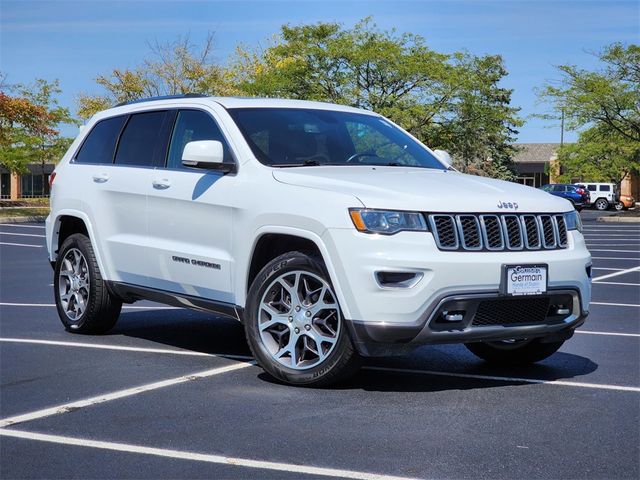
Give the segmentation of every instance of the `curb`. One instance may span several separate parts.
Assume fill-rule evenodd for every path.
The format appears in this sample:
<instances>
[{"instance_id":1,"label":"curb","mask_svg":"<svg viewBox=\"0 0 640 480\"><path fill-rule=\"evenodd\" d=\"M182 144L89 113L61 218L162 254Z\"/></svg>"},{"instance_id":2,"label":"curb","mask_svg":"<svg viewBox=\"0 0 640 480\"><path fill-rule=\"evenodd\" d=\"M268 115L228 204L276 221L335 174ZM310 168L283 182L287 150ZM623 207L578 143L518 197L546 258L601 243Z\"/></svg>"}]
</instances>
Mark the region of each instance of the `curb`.
<instances>
[{"instance_id":1,"label":"curb","mask_svg":"<svg viewBox=\"0 0 640 480\"><path fill-rule=\"evenodd\" d=\"M22 223L43 222L46 220L47 216L29 216L25 217L0 217L0 224L11 223Z\"/></svg>"},{"instance_id":2,"label":"curb","mask_svg":"<svg viewBox=\"0 0 640 480\"><path fill-rule=\"evenodd\" d=\"M600 222L606 222L627 223L640 223L640 217L624 217L612 216L609 216L605 217L600 217L595 221Z\"/></svg>"}]
</instances>

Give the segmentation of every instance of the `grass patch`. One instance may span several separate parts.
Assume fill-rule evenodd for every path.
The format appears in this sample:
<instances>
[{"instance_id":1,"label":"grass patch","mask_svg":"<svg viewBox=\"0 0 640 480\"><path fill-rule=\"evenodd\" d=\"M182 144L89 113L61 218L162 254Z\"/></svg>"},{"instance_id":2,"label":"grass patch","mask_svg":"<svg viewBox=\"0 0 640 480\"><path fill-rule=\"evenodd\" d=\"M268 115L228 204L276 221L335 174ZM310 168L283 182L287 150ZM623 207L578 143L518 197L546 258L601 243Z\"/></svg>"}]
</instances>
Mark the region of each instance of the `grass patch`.
<instances>
[{"instance_id":1,"label":"grass patch","mask_svg":"<svg viewBox=\"0 0 640 480\"><path fill-rule=\"evenodd\" d=\"M44 216L49 215L49 207L23 207L19 208L0 208L0 217L16 218L19 217Z\"/></svg>"}]
</instances>

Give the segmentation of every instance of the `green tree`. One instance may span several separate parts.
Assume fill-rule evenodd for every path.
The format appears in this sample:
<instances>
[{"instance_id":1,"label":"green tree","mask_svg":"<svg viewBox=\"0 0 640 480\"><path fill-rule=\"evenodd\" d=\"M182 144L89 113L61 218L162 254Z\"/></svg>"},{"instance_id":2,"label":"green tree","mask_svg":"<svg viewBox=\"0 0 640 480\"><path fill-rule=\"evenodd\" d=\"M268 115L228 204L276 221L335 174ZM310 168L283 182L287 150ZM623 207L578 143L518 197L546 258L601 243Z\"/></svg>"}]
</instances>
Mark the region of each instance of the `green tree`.
<instances>
[{"instance_id":1,"label":"green tree","mask_svg":"<svg viewBox=\"0 0 640 480\"><path fill-rule=\"evenodd\" d=\"M568 129L580 129L596 124L605 126L611 131L617 132L619 136L640 143L640 57L640 46L635 44L627 45L616 43L605 48L597 55L602 67L592 71L579 68L574 65L562 65L557 67L562 75L559 85L549 84L545 85L539 94L543 100L551 103L556 112L565 112Z\"/></svg>"},{"instance_id":2,"label":"green tree","mask_svg":"<svg viewBox=\"0 0 640 480\"><path fill-rule=\"evenodd\" d=\"M214 39L213 34L209 34L202 46L198 47L192 43L189 37L180 37L175 41L163 44L157 43L149 45L150 55L138 66L131 69L115 69L105 75L99 75L96 79L96 83L105 90L105 94L97 95L80 94L78 98L78 116L83 119L88 119L96 112L110 107L118 103L154 96L193 93L200 93L212 95L230 95L240 93L230 84L227 71L221 66L216 64L213 59Z\"/></svg>"},{"instance_id":3,"label":"green tree","mask_svg":"<svg viewBox=\"0 0 640 480\"><path fill-rule=\"evenodd\" d=\"M597 56L600 62L599 67L593 70L581 69L574 65L562 65L558 67L562 77L559 84L547 84L539 93L541 99L551 104L556 113L550 116L558 117L560 112L565 112L567 128L580 131L579 139L575 144L565 146L558 156L564 172L562 178L580 177L594 181L611 181L619 184L627 173L640 171L640 45L615 43L604 48Z\"/></svg>"},{"instance_id":4,"label":"green tree","mask_svg":"<svg viewBox=\"0 0 640 480\"><path fill-rule=\"evenodd\" d=\"M516 127L520 124L516 109L510 106L511 91L498 85L506 73L501 58L497 56L476 57L466 53L447 55L430 50L422 37L412 34L380 31L370 19L365 19L348 30L336 23L322 23L298 26L283 26L280 35L265 50L257 51L240 47L229 73L240 89L251 95L321 100L374 110L388 117L431 146L448 150L454 155L456 166L462 170L506 178L512 178L510 159L514 152L510 144L515 139Z\"/></svg>"},{"instance_id":5,"label":"green tree","mask_svg":"<svg viewBox=\"0 0 640 480\"><path fill-rule=\"evenodd\" d=\"M560 177L561 181L569 181L573 178L578 177L598 182L611 182L619 185L628 173L640 171L640 143L616 133L605 127L593 127L580 133L578 141L573 144L567 144L559 151L559 159L563 169L563 173Z\"/></svg>"},{"instance_id":6,"label":"green tree","mask_svg":"<svg viewBox=\"0 0 640 480\"><path fill-rule=\"evenodd\" d=\"M68 109L60 106L56 96L61 92L58 81L49 82L38 78L33 85L4 85L4 88L12 93L0 92L0 164L12 172L25 173L29 163L41 163L43 187L46 185L44 168L47 163L55 163L62 157L72 140L60 136L58 128L62 124L74 124Z\"/></svg>"}]
</instances>

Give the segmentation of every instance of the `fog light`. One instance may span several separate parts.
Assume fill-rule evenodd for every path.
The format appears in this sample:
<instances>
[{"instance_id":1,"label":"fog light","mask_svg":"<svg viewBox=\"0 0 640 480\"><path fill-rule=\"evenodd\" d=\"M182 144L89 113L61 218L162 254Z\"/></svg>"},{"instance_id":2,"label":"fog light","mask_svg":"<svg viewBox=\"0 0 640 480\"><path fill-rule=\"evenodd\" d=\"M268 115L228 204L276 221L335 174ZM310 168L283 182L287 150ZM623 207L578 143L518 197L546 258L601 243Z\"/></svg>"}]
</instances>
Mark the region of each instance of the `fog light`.
<instances>
[{"instance_id":1,"label":"fog light","mask_svg":"<svg viewBox=\"0 0 640 480\"><path fill-rule=\"evenodd\" d=\"M553 314L558 315L567 315L571 313L571 309L566 306L561 304L559 305L554 305L552 308L555 313Z\"/></svg>"},{"instance_id":2,"label":"fog light","mask_svg":"<svg viewBox=\"0 0 640 480\"><path fill-rule=\"evenodd\" d=\"M463 320L464 319L465 311L450 311L444 310L441 315L443 319L449 322L459 322Z\"/></svg>"}]
</instances>

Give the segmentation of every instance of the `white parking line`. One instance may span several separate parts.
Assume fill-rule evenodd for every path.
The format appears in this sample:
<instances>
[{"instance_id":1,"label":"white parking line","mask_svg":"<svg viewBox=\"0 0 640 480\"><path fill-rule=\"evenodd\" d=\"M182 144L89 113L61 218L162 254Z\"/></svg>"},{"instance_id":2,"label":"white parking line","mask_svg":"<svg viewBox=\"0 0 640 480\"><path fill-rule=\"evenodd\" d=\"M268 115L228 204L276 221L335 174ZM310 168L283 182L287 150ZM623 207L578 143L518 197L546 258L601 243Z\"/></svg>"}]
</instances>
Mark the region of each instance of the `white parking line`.
<instances>
[{"instance_id":1,"label":"white parking line","mask_svg":"<svg viewBox=\"0 0 640 480\"><path fill-rule=\"evenodd\" d=\"M255 365L254 361L239 363L173 378L113 392L92 397L77 401L59 405L16 416L0 419L0 428L69 412L110 401L127 397L150 391L175 385L199 379L206 378Z\"/></svg>"},{"instance_id":2,"label":"white parking line","mask_svg":"<svg viewBox=\"0 0 640 480\"><path fill-rule=\"evenodd\" d=\"M40 248L44 247L42 245L22 244L13 243L5 242L0 242L0 245L16 246L23 247L29 247Z\"/></svg>"},{"instance_id":3,"label":"white parking line","mask_svg":"<svg viewBox=\"0 0 640 480\"><path fill-rule=\"evenodd\" d=\"M626 269L618 268L614 268L596 267L592 267L592 270L598 270L615 271L622 271Z\"/></svg>"},{"instance_id":4,"label":"white parking line","mask_svg":"<svg viewBox=\"0 0 640 480\"><path fill-rule=\"evenodd\" d=\"M616 272L614 273L608 274L593 278L592 281L594 282L598 282L598 281L622 275L636 271L640 271L640 266L636 267L634 267Z\"/></svg>"},{"instance_id":5,"label":"white parking line","mask_svg":"<svg viewBox=\"0 0 640 480\"><path fill-rule=\"evenodd\" d=\"M45 238L45 235L33 234L16 233L10 232L0 232L0 235L22 236L31 237L38 237Z\"/></svg>"},{"instance_id":6,"label":"white parking line","mask_svg":"<svg viewBox=\"0 0 640 480\"><path fill-rule=\"evenodd\" d=\"M613 332L604 332L594 331L576 330L575 333L587 334L591 335L612 336L633 337L640 337L640 334L623 333Z\"/></svg>"},{"instance_id":7,"label":"white parking line","mask_svg":"<svg viewBox=\"0 0 640 480\"><path fill-rule=\"evenodd\" d=\"M207 356L218 357L242 360L253 360L250 356L218 354L212 354L200 352L183 351L170 349L162 349L139 347L128 347L116 345L69 342L19 338L0 338L0 342L11 343L39 344L69 347L92 348L110 350L131 351L136 352L169 354L191 356ZM568 386L575 386L611 389L615 390L620 389L624 390L633 389L640 391L640 387L630 387L611 385L605 385L574 382L551 381L536 379L522 379L516 378L517 381L524 381L530 383L555 383ZM467 374L451 372L435 372L431 371L415 370L415 372L443 376L448 376L470 378L488 379L506 381L514 381L514 377L489 376L474 374ZM613 332L598 332L579 330L575 333L611 336L640 337L640 334L629 334ZM379 370L383 371L414 372L414 370L410 370L384 367L363 367L364 369ZM0 428L3 426L0 420Z\"/></svg>"},{"instance_id":8,"label":"white parking line","mask_svg":"<svg viewBox=\"0 0 640 480\"><path fill-rule=\"evenodd\" d=\"M640 392L640 387L623 386L606 384L598 384L557 380L547 380L513 377L492 376L488 375L471 374L411 369L366 366L362 368L367 370L413 374L440 376L447 376L474 379L489 380L505 382L513 382L537 384L545 384L607 390L631 392Z\"/></svg>"},{"instance_id":9,"label":"white parking line","mask_svg":"<svg viewBox=\"0 0 640 480\"><path fill-rule=\"evenodd\" d=\"M603 284L607 285L611 285L630 286L640 286L640 284L638 283L617 282L616 282L599 281L594 283L597 285Z\"/></svg>"},{"instance_id":10,"label":"white parking line","mask_svg":"<svg viewBox=\"0 0 640 480\"><path fill-rule=\"evenodd\" d=\"M638 257L596 257L592 256L591 258L593 259L600 260L627 260L636 262L640 261L640 258Z\"/></svg>"},{"instance_id":11,"label":"white parking line","mask_svg":"<svg viewBox=\"0 0 640 480\"><path fill-rule=\"evenodd\" d=\"M225 465L292 473L363 480L409 480L409 477L392 476L367 472L329 468L249 459L171 449L156 448L139 445L94 440L90 439L46 434L16 430L0 429L0 435L10 437L66 445L140 454Z\"/></svg>"},{"instance_id":12,"label":"white parking line","mask_svg":"<svg viewBox=\"0 0 640 480\"><path fill-rule=\"evenodd\" d=\"M227 358L238 360L252 360L253 357L241 355L225 354L214 354L202 352L186 350L163 349L159 348L137 347L106 344L76 342L58 341L24 338L0 338L0 342L7 343L34 344L42 345L72 347L98 349L121 351L127 351L145 353L152 353L169 354L183 356L218 357Z\"/></svg>"},{"instance_id":13,"label":"white parking line","mask_svg":"<svg viewBox=\"0 0 640 480\"><path fill-rule=\"evenodd\" d=\"M6 226L24 228L36 228L45 229L45 226L37 225L30 225L18 224L0 223L0 226Z\"/></svg>"},{"instance_id":14,"label":"white parking line","mask_svg":"<svg viewBox=\"0 0 640 480\"><path fill-rule=\"evenodd\" d=\"M165 305L153 306L143 306L123 305L123 309L153 310L173 310L182 309L182 307L164 306ZM55 307L55 304L43 304L21 303L16 303L0 302L0 306L23 307Z\"/></svg>"},{"instance_id":15,"label":"white parking line","mask_svg":"<svg viewBox=\"0 0 640 480\"><path fill-rule=\"evenodd\" d=\"M603 252L610 252L629 253L640 253L640 250L633 250L615 249L589 249L590 251Z\"/></svg>"},{"instance_id":16,"label":"white parking line","mask_svg":"<svg viewBox=\"0 0 640 480\"><path fill-rule=\"evenodd\" d=\"M640 305L636 304L630 304L614 303L600 302L596 302L590 301L590 305L611 306L632 307L640 308Z\"/></svg>"}]
</instances>

